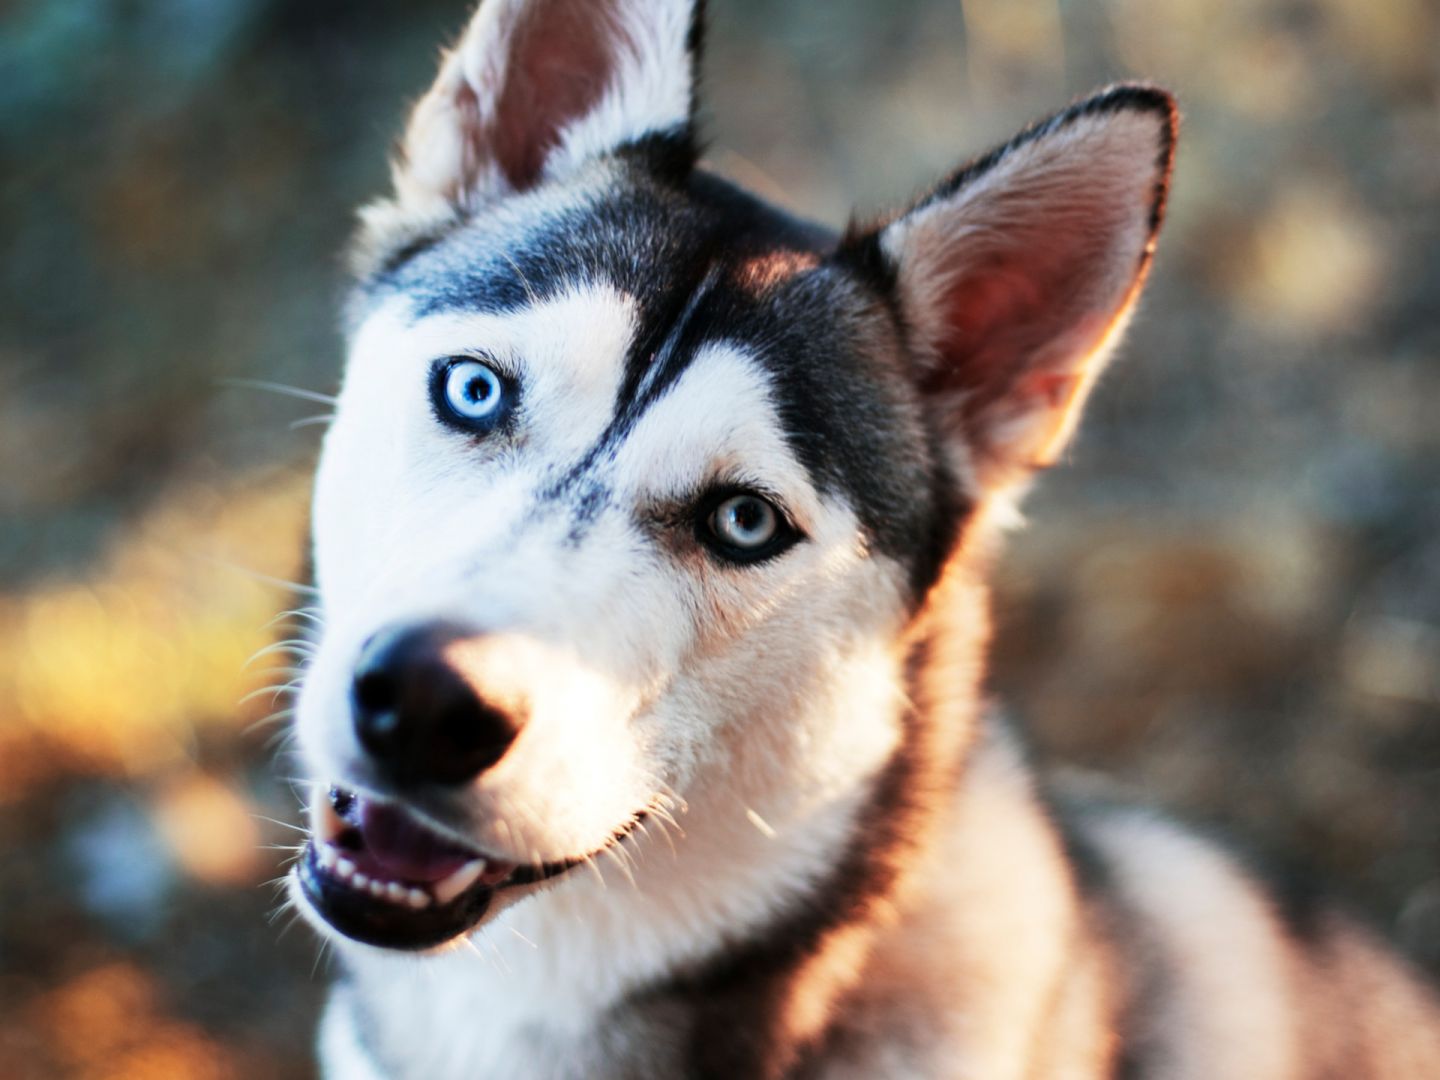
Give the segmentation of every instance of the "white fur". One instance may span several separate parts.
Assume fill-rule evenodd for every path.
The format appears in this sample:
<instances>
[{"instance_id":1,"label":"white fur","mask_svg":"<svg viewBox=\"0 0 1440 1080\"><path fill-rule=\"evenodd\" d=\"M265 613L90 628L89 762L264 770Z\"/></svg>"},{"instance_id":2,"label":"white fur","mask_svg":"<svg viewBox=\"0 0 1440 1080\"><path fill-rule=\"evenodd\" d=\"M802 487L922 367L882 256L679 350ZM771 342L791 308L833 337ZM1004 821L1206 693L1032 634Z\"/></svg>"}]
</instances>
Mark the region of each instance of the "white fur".
<instances>
[{"instance_id":1,"label":"white fur","mask_svg":"<svg viewBox=\"0 0 1440 1080\"><path fill-rule=\"evenodd\" d=\"M688 122L693 91L690 60L685 48L691 20L692 0L628 0L621 4L620 25L614 39L617 47L617 65L607 93L593 111L569 124L561 135L559 145L546 164L546 178L558 179L575 173L586 161L648 133L670 131Z\"/></svg>"},{"instance_id":2,"label":"white fur","mask_svg":"<svg viewBox=\"0 0 1440 1080\"><path fill-rule=\"evenodd\" d=\"M1137 810L1112 814L1100 820L1094 834L1119 872L1129 899L1154 927L1155 944L1163 946L1184 976L1161 1000L1148 1002L1168 1052L1157 1073L1173 1080L1203 1080L1219 1076L1242 1076L1256 1080L1287 1080L1297 1075L1297 1064L1304 1059L1299 1037L1294 960L1270 904L1227 858L1202 841Z\"/></svg>"},{"instance_id":3,"label":"white fur","mask_svg":"<svg viewBox=\"0 0 1440 1080\"><path fill-rule=\"evenodd\" d=\"M446 57L435 85L415 107L394 172L397 201L409 215L444 217L456 207L467 211L514 193L510 182L483 145L483 133L495 120L496 97L510 75L511 49L516 28L527 8L537 7L535 0L484 0L456 47ZM649 133L669 131L687 122L691 107L691 68L685 45L693 6L690 0L616 0L616 23L601 18L593 31L604 38L612 63L607 89L591 110L566 125L544 163L544 178L557 179L576 173L585 162Z\"/></svg>"},{"instance_id":4,"label":"white fur","mask_svg":"<svg viewBox=\"0 0 1440 1080\"><path fill-rule=\"evenodd\" d=\"M637 809L673 788L685 790L682 843L655 828L591 871L574 870L535 901L504 893L480 949L498 952L496 972L468 950L418 961L341 943L367 986L393 984L408 988L385 1006L407 1030L428 1031L414 1076L513 1075L534 1060L533 1030L562 1040L630 988L712 948L724 936L761 924L827 871L849 834L868 779L892 753L899 707L892 642L901 612L899 572L886 559L866 557L852 510L816 492L783 440L765 376L740 350L717 345L699 356L621 445L602 475L624 511L602 517L577 548L566 545L563 505L552 519L529 516L537 489L575 459L606 424L633 327L630 302L618 294L591 287L507 315L435 315L412 322L401 301L382 306L358 329L335 426L327 439L316 494L316 563L328 624L301 700L300 743L322 781L365 775L345 707L349 675L361 642L390 622L444 617L478 621L494 632L460 659L491 698L525 700L532 717L514 748L465 794L473 841L502 857L558 859L596 848ZM630 508L693 494L717 480L758 484L782 501L809 540L775 563L736 572L702 557L667 556L627 531ZM423 392L431 359L482 349L524 384L524 429L515 449L479 447L436 422ZM483 1042L441 1038L466 1011L491 1018ZM344 1045L335 1019L326 1026L326 1046Z\"/></svg>"}]
</instances>

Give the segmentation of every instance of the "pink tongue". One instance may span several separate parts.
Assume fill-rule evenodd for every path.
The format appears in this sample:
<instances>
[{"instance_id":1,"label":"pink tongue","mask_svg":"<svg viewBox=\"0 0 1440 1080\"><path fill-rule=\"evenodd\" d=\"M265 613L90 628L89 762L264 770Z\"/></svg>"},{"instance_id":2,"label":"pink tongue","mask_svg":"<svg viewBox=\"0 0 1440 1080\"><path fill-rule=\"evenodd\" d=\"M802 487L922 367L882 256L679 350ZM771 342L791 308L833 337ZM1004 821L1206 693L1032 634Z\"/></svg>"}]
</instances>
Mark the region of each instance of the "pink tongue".
<instances>
[{"instance_id":1,"label":"pink tongue","mask_svg":"<svg viewBox=\"0 0 1440 1080\"><path fill-rule=\"evenodd\" d=\"M391 877L417 882L435 882L443 879L477 856L448 842L424 827L396 808L364 800L360 809L359 826L367 852Z\"/></svg>"}]
</instances>

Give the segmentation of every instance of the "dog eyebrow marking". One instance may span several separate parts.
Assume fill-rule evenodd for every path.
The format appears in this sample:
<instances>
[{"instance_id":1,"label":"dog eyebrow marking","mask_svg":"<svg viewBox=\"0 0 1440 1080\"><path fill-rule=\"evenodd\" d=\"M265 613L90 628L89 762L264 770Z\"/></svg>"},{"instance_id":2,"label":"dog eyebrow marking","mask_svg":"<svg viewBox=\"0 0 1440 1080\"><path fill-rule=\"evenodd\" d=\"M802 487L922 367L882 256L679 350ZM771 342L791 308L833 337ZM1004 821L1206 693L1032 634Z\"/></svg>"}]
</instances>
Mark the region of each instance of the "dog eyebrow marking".
<instances>
[{"instance_id":1,"label":"dog eyebrow marking","mask_svg":"<svg viewBox=\"0 0 1440 1080\"><path fill-rule=\"evenodd\" d=\"M719 276L718 268L712 265L688 299L648 363L644 358L645 341L639 342L627 362L627 382L634 372L638 377L637 384L628 396L623 385L617 399L617 422L623 422L628 429L677 380L694 356L694 348L690 349L682 362L677 363L681 345L686 343L686 331L692 327L698 307L714 286ZM657 322L657 330L664 325Z\"/></svg>"},{"instance_id":2,"label":"dog eyebrow marking","mask_svg":"<svg viewBox=\"0 0 1440 1080\"><path fill-rule=\"evenodd\" d=\"M539 493L537 508L573 497L574 501L572 524L566 539L572 544L578 544L609 500L609 489L594 480L580 489L602 459L613 457L615 447L625 439L645 413L673 387L698 354L704 327L696 316L703 302L711 293L721 273L713 262L693 288L673 290L668 300L646 323L626 357L626 373L616 396L612 419L593 445L572 466Z\"/></svg>"}]
</instances>

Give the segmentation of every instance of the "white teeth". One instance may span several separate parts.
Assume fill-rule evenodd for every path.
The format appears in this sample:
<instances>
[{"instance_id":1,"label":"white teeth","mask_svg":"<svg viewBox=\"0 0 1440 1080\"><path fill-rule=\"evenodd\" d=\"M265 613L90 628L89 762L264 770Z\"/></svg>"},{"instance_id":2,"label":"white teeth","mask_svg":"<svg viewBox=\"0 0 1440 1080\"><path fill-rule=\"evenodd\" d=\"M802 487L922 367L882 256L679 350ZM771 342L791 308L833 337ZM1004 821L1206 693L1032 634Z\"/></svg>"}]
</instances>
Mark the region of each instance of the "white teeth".
<instances>
[{"instance_id":1,"label":"white teeth","mask_svg":"<svg viewBox=\"0 0 1440 1080\"><path fill-rule=\"evenodd\" d=\"M477 881L486 868L486 860L476 859L467 863L446 878L434 884L432 890L436 903L442 906L452 901Z\"/></svg>"},{"instance_id":2,"label":"white teeth","mask_svg":"<svg viewBox=\"0 0 1440 1080\"><path fill-rule=\"evenodd\" d=\"M326 843L319 848L317 859L321 867L333 876L359 891L367 892L375 898L397 905L419 910L429 907L432 902L431 895L421 888L409 887L399 882L376 879L356 869L356 865L352 860L341 855L335 847ZM452 899L471 884L484 868L484 860L478 860L468 864L449 879L453 882L459 879L459 885L448 895Z\"/></svg>"},{"instance_id":3,"label":"white teeth","mask_svg":"<svg viewBox=\"0 0 1440 1080\"><path fill-rule=\"evenodd\" d=\"M316 863L329 875L358 891L366 892L374 898L418 911L429 907L449 904L479 881L488 869L487 861L482 858L472 859L444 879L425 888L414 887L398 881L375 878L358 869L356 862L341 853L341 849L332 843L321 840L317 843Z\"/></svg>"}]
</instances>

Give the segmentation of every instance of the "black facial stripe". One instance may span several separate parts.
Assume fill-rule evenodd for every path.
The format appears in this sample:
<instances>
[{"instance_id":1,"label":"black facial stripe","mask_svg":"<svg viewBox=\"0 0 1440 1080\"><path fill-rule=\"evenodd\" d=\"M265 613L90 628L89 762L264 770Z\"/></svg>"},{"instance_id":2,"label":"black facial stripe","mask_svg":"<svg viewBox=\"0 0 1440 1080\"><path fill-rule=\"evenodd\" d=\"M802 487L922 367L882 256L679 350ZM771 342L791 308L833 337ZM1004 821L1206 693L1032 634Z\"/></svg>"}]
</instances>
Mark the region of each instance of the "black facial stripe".
<instances>
[{"instance_id":1,"label":"black facial stripe","mask_svg":"<svg viewBox=\"0 0 1440 1080\"><path fill-rule=\"evenodd\" d=\"M669 392L708 342L726 342L746 353L767 378L786 442L821 493L841 493L859 516L870 546L906 566L917 596L935 579L966 508L960 504L910 382L900 327L884 291L845 260L831 259L835 238L815 226L788 217L718 179L697 172L681 187L619 163L614 187L587 205L546 209L538 202L529 222L503 216L462 228L364 285L362 303L403 291L418 315L455 310L512 312L576 288L603 283L636 304L636 330L603 434L545 488L535 513L554 513L557 502L571 508L571 539L579 541L609 502L598 472L649 409Z\"/></svg>"},{"instance_id":2,"label":"black facial stripe","mask_svg":"<svg viewBox=\"0 0 1440 1080\"><path fill-rule=\"evenodd\" d=\"M592 482L586 486L582 494L575 500L570 531L567 536L567 542L572 546L578 545L590 527L609 503L610 491L601 484Z\"/></svg>"},{"instance_id":3,"label":"black facial stripe","mask_svg":"<svg viewBox=\"0 0 1440 1080\"><path fill-rule=\"evenodd\" d=\"M712 266L687 297L675 296L674 301L683 300L683 306L672 321L667 318L669 311L658 312L659 317L649 320L648 332L641 334L627 357L625 383L617 399L611 440L617 440L632 430L636 421L675 384L694 359L700 340L696 315L715 282L718 273Z\"/></svg>"},{"instance_id":4,"label":"black facial stripe","mask_svg":"<svg viewBox=\"0 0 1440 1080\"><path fill-rule=\"evenodd\" d=\"M653 308L654 314L644 319L627 356L621 385L615 399L610 423L579 461L540 495L543 501L555 501L563 498L592 473L596 464L610 454L628 436L644 413L671 388L693 361L697 351L689 327L714 275L709 273L687 296L678 288L665 298L668 302Z\"/></svg>"}]
</instances>

